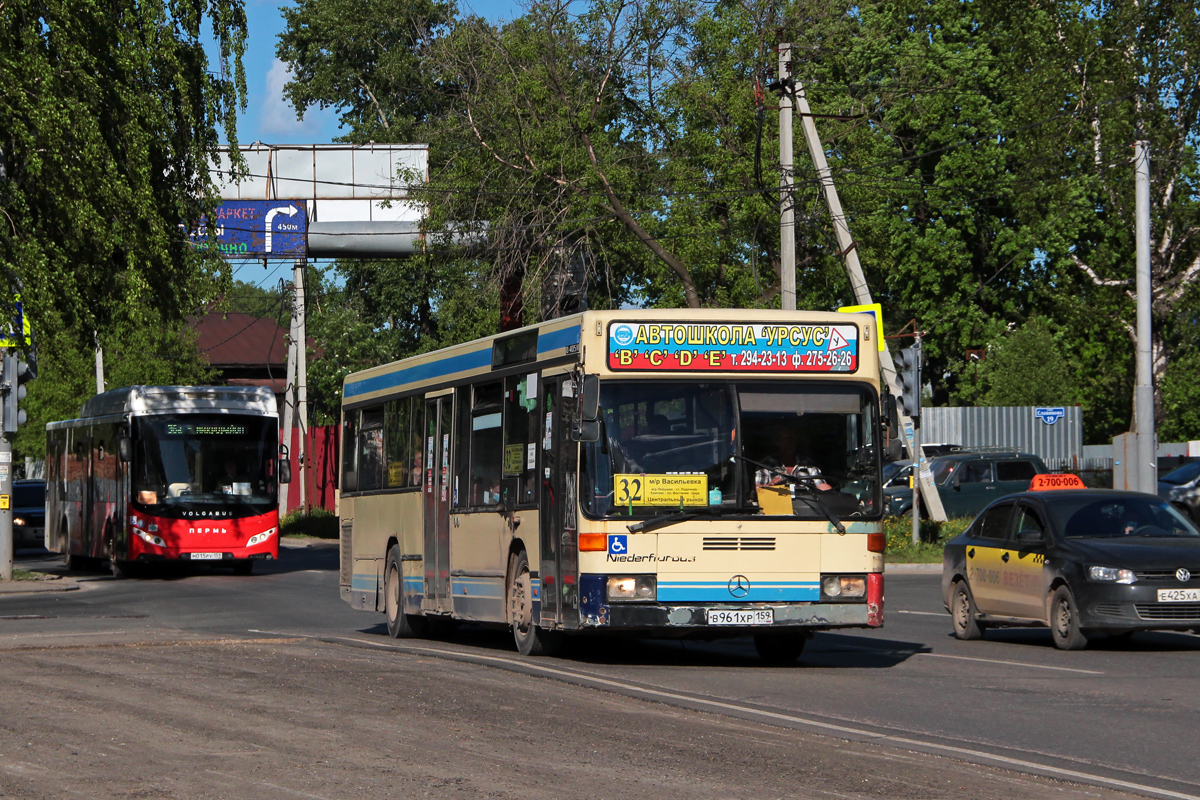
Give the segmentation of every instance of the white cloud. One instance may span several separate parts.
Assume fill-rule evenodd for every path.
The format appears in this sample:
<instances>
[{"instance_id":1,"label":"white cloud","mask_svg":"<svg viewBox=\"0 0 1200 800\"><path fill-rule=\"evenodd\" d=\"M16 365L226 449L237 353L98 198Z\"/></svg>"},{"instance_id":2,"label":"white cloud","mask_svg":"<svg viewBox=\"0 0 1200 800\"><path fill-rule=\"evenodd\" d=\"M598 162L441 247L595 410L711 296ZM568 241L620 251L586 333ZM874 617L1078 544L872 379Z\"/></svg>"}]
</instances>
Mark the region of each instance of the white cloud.
<instances>
[{"instance_id":1,"label":"white cloud","mask_svg":"<svg viewBox=\"0 0 1200 800\"><path fill-rule=\"evenodd\" d=\"M265 77L265 96L260 106L258 129L265 139L294 134L318 124L311 111L307 112L302 120L297 119L295 111L284 95L284 86L290 79L290 72L286 64L276 57Z\"/></svg>"}]
</instances>

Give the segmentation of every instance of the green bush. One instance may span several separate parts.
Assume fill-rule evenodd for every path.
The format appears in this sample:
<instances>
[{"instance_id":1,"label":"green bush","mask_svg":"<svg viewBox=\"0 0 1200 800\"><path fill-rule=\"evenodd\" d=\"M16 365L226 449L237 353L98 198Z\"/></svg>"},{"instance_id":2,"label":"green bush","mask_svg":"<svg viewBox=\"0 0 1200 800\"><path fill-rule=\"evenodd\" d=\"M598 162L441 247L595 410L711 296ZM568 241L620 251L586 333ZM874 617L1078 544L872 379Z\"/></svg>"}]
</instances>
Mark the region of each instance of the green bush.
<instances>
[{"instance_id":1,"label":"green bush","mask_svg":"<svg viewBox=\"0 0 1200 800\"><path fill-rule=\"evenodd\" d=\"M887 541L886 560L893 563L941 563L944 543L964 531L974 518L968 517L948 519L944 524L924 518L920 522L920 543L914 544L912 540L912 527L911 518L890 517L884 520L884 531Z\"/></svg>"},{"instance_id":2,"label":"green bush","mask_svg":"<svg viewBox=\"0 0 1200 800\"><path fill-rule=\"evenodd\" d=\"M289 512L280 519L280 535L285 536L328 539L339 539L338 516L322 508L315 507L306 515L300 510Z\"/></svg>"}]
</instances>

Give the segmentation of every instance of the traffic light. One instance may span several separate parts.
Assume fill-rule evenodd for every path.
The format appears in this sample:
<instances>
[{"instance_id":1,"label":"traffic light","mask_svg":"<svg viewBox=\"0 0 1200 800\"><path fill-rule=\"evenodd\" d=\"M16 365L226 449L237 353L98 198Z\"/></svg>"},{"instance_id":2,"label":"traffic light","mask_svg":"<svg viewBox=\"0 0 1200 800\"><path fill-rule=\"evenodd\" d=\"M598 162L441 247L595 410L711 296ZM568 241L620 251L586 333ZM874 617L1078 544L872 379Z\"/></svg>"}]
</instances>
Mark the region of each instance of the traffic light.
<instances>
[{"instance_id":1,"label":"traffic light","mask_svg":"<svg viewBox=\"0 0 1200 800\"><path fill-rule=\"evenodd\" d=\"M920 415L920 366L921 356L920 347L914 346L899 350L894 355L894 360L900 391L899 400L901 414L916 420Z\"/></svg>"},{"instance_id":2,"label":"traffic light","mask_svg":"<svg viewBox=\"0 0 1200 800\"><path fill-rule=\"evenodd\" d=\"M3 433L12 434L17 432L18 427L26 421L26 411L19 406L26 396L25 383L34 376L28 364L21 359L19 353L13 349L6 349L3 359L3 381L0 388L3 392Z\"/></svg>"}]
</instances>

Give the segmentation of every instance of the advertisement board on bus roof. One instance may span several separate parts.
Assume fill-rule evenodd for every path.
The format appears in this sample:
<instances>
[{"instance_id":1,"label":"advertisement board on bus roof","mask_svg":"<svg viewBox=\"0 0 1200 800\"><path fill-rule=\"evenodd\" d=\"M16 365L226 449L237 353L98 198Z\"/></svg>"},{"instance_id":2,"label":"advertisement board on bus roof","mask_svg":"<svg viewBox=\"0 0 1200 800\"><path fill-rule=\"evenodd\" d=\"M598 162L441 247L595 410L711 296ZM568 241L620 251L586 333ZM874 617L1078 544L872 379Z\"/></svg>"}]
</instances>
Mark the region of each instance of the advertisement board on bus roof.
<instances>
[{"instance_id":1,"label":"advertisement board on bus roof","mask_svg":"<svg viewBox=\"0 0 1200 800\"><path fill-rule=\"evenodd\" d=\"M853 373L858 369L859 349L859 331L855 324L815 324L659 322L623 321L609 324L607 341L607 365L613 371L678 371L776 373Z\"/></svg>"}]
</instances>

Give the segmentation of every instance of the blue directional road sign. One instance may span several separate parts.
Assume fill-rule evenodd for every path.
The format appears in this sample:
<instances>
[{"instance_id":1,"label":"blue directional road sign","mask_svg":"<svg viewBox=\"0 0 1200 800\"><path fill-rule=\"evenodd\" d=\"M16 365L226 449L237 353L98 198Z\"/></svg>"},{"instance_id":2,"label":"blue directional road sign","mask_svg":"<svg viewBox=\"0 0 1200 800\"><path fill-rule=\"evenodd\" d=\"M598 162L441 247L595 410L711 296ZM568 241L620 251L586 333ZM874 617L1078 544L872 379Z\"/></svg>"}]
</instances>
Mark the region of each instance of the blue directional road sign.
<instances>
[{"instance_id":1,"label":"blue directional road sign","mask_svg":"<svg viewBox=\"0 0 1200 800\"><path fill-rule=\"evenodd\" d=\"M227 258L301 258L307 256L307 213L306 202L301 200L224 200L217 206L213 220L203 220L199 229L190 236L197 247L216 248Z\"/></svg>"}]
</instances>

